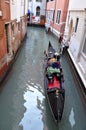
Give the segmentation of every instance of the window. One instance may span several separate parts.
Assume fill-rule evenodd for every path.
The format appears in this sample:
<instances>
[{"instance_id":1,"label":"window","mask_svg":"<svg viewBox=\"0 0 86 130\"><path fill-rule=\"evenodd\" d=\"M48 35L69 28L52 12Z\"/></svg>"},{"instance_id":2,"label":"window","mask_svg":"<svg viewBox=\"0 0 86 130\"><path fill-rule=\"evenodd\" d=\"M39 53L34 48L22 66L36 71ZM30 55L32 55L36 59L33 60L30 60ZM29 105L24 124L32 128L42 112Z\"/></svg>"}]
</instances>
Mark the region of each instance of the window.
<instances>
[{"instance_id":1,"label":"window","mask_svg":"<svg viewBox=\"0 0 86 130\"><path fill-rule=\"evenodd\" d=\"M50 20L53 21L54 21L54 10L50 10Z\"/></svg>"},{"instance_id":2,"label":"window","mask_svg":"<svg viewBox=\"0 0 86 130\"><path fill-rule=\"evenodd\" d=\"M42 2L42 0L36 0L36 2Z\"/></svg>"},{"instance_id":3,"label":"window","mask_svg":"<svg viewBox=\"0 0 86 130\"><path fill-rule=\"evenodd\" d=\"M76 18L75 30L76 33L78 25L79 19L79 18Z\"/></svg>"},{"instance_id":4,"label":"window","mask_svg":"<svg viewBox=\"0 0 86 130\"><path fill-rule=\"evenodd\" d=\"M83 49L83 53L85 53L86 55L86 37L85 37Z\"/></svg>"},{"instance_id":5,"label":"window","mask_svg":"<svg viewBox=\"0 0 86 130\"><path fill-rule=\"evenodd\" d=\"M36 9L36 16L40 16L40 8L39 5Z\"/></svg>"},{"instance_id":6,"label":"window","mask_svg":"<svg viewBox=\"0 0 86 130\"><path fill-rule=\"evenodd\" d=\"M70 10L69 12L67 22L67 27L69 25L70 15Z\"/></svg>"},{"instance_id":7,"label":"window","mask_svg":"<svg viewBox=\"0 0 86 130\"><path fill-rule=\"evenodd\" d=\"M20 31L20 22L16 23L18 24L18 31Z\"/></svg>"},{"instance_id":8,"label":"window","mask_svg":"<svg viewBox=\"0 0 86 130\"><path fill-rule=\"evenodd\" d=\"M60 22L61 10L57 10L57 14L56 23L58 23L59 25Z\"/></svg>"},{"instance_id":9,"label":"window","mask_svg":"<svg viewBox=\"0 0 86 130\"><path fill-rule=\"evenodd\" d=\"M6 37L7 49L7 53L9 53L9 24L5 24L5 27Z\"/></svg>"}]
</instances>

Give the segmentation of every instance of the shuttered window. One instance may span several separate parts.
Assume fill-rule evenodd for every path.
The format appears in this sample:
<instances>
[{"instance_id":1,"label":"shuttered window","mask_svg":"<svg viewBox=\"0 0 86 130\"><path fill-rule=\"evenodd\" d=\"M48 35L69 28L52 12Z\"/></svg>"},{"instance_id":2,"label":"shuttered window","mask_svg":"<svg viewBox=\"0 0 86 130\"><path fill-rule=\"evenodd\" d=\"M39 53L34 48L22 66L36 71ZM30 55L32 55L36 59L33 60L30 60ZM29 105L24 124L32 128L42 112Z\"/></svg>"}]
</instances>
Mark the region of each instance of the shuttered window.
<instances>
[{"instance_id":1,"label":"shuttered window","mask_svg":"<svg viewBox=\"0 0 86 130\"><path fill-rule=\"evenodd\" d=\"M62 10L57 10L57 14L56 23L60 24L58 23L60 23L61 11Z\"/></svg>"}]
</instances>

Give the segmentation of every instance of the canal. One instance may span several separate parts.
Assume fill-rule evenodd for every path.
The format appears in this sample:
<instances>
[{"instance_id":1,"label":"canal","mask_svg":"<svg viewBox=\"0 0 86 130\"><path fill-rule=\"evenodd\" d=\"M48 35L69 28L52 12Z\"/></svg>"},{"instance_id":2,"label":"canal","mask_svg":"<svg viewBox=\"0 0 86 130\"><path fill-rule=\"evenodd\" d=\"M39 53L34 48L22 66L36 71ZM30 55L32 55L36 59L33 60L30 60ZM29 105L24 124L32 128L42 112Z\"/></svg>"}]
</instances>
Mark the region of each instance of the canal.
<instances>
[{"instance_id":1,"label":"canal","mask_svg":"<svg viewBox=\"0 0 86 130\"><path fill-rule=\"evenodd\" d=\"M72 72L67 60L64 56L61 59L61 63L64 71L65 81L65 88L66 92L65 99L65 105L63 115L63 117L58 126L54 121L48 105L44 90L44 74L43 76L44 70L44 54L43 52L47 47L50 40L56 50L59 51L59 46L58 39L53 36L54 35L48 34L47 35L44 28L34 27L28 27L26 40L24 42L22 47L19 51L14 64L11 69L7 77L1 87L0 94L0 130L86 130L86 112L84 106L80 97L77 89L76 84L72 75Z\"/></svg>"}]
</instances>

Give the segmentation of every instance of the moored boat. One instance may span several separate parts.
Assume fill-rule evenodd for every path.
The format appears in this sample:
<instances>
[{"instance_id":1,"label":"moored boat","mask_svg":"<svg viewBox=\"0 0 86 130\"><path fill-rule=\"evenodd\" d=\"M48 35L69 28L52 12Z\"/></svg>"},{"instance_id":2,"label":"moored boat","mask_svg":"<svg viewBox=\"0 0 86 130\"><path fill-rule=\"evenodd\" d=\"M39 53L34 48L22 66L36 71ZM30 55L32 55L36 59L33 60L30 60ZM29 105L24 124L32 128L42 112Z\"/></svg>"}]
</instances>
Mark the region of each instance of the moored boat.
<instances>
[{"instance_id":1,"label":"moored boat","mask_svg":"<svg viewBox=\"0 0 86 130\"><path fill-rule=\"evenodd\" d=\"M62 68L60 62L60 58L59 54L57 54L55 50L52 46L50 42L49 41L48 50L47 54L45 50L44 53L46 56L44 77L44 85L48 101L52 114L54 118L57 123L60 121L61 121L63 113L64 107L65 96L64 81L64 77Z\"/></svg>"}]
</instances>

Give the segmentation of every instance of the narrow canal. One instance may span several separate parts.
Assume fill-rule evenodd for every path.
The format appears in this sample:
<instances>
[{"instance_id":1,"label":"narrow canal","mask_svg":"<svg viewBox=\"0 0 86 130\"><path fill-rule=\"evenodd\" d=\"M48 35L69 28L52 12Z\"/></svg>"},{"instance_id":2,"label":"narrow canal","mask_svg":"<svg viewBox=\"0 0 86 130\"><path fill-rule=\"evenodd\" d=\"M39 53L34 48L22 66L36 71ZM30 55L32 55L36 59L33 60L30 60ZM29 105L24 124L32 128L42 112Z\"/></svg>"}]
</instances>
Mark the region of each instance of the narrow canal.
<instances>
[{"instance_id":1,"label":"narrow canal","mask_svg":"<svg viewBox=\"0 0 86 130\"><path fill-rule=\"evenodd\" d=\"M65 104L64 110L63 117L59 125L56 125L54 121L48 105L44 90L44 74L43 76L44 69L43 65L44 61L44 57L43 50L47 48L49 40L51 42L57 51L59 51L59 47L58 40L54 36L46 34L44 28L32 27L28 27L26 41L25 39L24 44L19 52L14 64L9 74L6 79L2 85L3 86L0 92L0 130L86 130L86 116L85 109L83 106L82 101L78 93L69 65L67 61L64 57L62 58L61 59L61 63L63 67L64 71L65 79L65 87L66 91Z\"/></svg>"}]
</instances>

